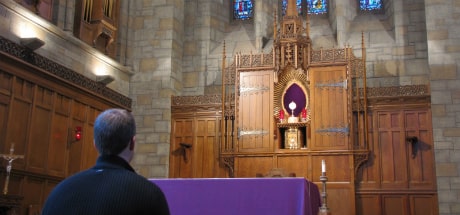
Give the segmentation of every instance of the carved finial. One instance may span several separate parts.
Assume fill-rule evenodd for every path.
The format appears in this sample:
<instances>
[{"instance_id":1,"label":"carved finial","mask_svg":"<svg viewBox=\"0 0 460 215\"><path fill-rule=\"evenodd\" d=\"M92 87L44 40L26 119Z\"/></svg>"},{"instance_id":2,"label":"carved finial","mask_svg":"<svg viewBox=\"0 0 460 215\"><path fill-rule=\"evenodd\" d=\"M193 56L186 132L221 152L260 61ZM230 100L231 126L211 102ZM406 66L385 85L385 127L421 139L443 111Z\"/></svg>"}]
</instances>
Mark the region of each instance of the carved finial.
<instances>
[{"instance_id":1,"label":"carved finial","mask_svg":"<svg viewBox=\"0 0 460 215\"><path fill-rule=\"evenodd\" d=\"M274 32L274 40L276 40L277 34L277 14L275 10L274 15L274 30L273 28Z\"/></svg>"},{"instance_id":2,"label":"carved finial","mask_svg":"<svg viewBox=\"0 0 460 215\"><path fill-rule=\"evenodd\" d=\"M225 59L226 56L226 44L224 39L223 44L223 55Z\"/></svg>"}]
</instances>

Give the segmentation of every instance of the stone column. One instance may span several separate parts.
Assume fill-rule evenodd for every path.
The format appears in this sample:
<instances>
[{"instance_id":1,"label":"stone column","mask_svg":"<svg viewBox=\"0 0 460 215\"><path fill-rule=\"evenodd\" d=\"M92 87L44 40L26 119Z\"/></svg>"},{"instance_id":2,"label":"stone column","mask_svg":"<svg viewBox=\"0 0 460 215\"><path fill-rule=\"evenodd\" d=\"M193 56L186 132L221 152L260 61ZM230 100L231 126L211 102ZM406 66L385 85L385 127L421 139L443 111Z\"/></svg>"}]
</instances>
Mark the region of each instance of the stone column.
<instances>
[{"instance_id":1,"label":"stone column","mask_svg":"<svg viewBox=\"0 0 460 215\"><path fill-rule=\"evenodd\" d=\"M438 189L438 194L440 215L455 214L460 214L460 125L460 81L459 77L460 51L460 41L458 35L460 28L460 20L456 11L460 10L460 1L449 1L425 0L426 22L428 49L428 55L431 78L431 91L432 113L433 131Z\"/></svg>"}]
</instances>

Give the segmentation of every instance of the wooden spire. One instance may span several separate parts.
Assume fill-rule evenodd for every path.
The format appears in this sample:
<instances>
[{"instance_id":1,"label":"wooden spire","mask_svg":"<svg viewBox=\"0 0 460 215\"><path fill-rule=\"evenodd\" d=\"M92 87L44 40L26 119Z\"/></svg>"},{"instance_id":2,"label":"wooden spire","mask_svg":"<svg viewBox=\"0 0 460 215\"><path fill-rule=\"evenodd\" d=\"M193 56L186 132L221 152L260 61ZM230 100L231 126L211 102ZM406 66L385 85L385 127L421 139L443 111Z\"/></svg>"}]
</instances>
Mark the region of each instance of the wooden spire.
<instances>
[{"instance_id":1,"label":"wooden spire","mask_svg":"<svg viewBox=\"0 0 460 215\"><path fill-rule=\"evenodd\" d=\"M298 12L297 7L296 0L288 0L287 4L286 15L289 16L298 16Z\"/></svg>"}]
</instances>

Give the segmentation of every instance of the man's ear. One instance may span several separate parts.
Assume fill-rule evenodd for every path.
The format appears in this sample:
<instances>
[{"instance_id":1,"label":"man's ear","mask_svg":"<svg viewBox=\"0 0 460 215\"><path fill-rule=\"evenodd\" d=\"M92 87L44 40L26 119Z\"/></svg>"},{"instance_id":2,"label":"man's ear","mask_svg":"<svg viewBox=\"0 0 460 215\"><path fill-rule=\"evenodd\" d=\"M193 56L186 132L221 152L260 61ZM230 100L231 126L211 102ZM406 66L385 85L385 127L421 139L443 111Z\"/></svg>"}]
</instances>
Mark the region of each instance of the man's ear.
<instances>
[{"instance_id":1,"label":"man's ear","mask_svg":"<svg viewBox=\"0 0 460 215\"><path fill-rule=\"evenodd\" d=\"M129 149L132 151L134 150L135 142L135 137L134 135L130 141L129 145Z\"/></svg>"}]
</instances>

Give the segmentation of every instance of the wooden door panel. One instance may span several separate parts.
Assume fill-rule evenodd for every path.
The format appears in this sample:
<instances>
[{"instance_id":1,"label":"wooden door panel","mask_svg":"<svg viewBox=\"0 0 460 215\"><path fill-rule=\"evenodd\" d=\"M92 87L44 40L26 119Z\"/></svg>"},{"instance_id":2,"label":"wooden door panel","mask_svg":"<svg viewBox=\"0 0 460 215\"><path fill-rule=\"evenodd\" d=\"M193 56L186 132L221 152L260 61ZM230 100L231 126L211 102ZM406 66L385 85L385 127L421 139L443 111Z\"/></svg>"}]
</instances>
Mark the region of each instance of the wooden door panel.
<instances>
[{"instance_id":1,"label":"wooden door panel","mask_svg":"<svg viewBox=\"0 0 460 215\"><path fill-rule=\"evenodd\" d=\"M335 66L333 67L322 67L310 68L311 94L311 133L312 140L309 148L313 150L336 149L348 149L349 135L349 115L347 82L346 67L342 66Z\"/></svg>"},{"instance_id":2,"label":"wooden door panel","mask_svg":"<svg viewBox=\"0 0 460 215\"><path fill-rule=\"evenodd\" d=\"M240 73L239 93L238 102L239 102L238 115L238 148L240 152L259 151L273 151L273 117L267 117L272 116L273 110L273 71L253 71L251 72L244 72Z\"/></svg>"}]
</instances>

